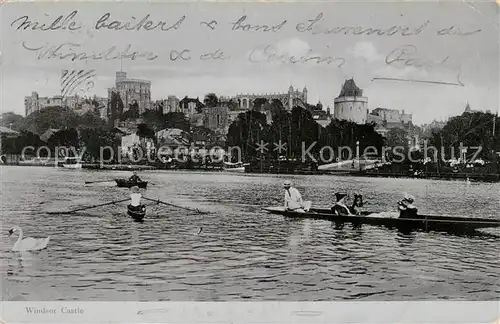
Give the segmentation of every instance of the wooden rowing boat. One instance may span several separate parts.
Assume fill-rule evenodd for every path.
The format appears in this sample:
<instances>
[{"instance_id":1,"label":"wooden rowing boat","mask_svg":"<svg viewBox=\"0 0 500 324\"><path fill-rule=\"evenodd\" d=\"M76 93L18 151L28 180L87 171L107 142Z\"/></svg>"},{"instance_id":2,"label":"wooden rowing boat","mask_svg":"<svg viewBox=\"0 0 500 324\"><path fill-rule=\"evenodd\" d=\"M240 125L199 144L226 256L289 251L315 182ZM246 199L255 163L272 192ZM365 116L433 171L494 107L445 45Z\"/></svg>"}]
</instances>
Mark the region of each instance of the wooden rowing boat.
<instances>
[{"instance_id":1,"label":"wooden rowing boat","mask_svg":"<svg viewBox=\"0 0 500 324\"><path fill-rule=\"evenodd\" d=\"M353 216L342 216L334 215L330 209L313 208L304 213L288 211L283 207L268 207L263 209L269 213L282 215L286 217L297 218L303 218L322 219L340 223L366 224L370 225L385 226L391 228L397 228L407 230L418 230L448 232L471 232L481 228L500 227L500 220L496 219L455 217L449 216L442 216L420 215L416 218L408 218L390 217L374 212L363 212L359 215Z\"/></svg>"},{"instance_id":2,"label":"wooden rowing boat","mask_svg":"<svg viewBox=\"0 0 500 324\"><path fill-rule=\"evenodd\" d=\"M127 179L115 179L115 183L116 182L118 187L123 187L130 188L136 186L137 186L140 188L146 188L148 183L148 181L132 182Z\"/></svg>"},{"instance_id":3,"label":"wooden rowing boat","mask_svg":"<svg viewBox=\"0 0 500 324\"><path fill-rule=\"evenodd\" d=\"M145 205L141 205L137 207L133 207L133 206L129 204L127 207L127 214L133 218L134 220L139 222L143 221L144 218L146 213L146 207Z\"/></svg>"}]
</instances>

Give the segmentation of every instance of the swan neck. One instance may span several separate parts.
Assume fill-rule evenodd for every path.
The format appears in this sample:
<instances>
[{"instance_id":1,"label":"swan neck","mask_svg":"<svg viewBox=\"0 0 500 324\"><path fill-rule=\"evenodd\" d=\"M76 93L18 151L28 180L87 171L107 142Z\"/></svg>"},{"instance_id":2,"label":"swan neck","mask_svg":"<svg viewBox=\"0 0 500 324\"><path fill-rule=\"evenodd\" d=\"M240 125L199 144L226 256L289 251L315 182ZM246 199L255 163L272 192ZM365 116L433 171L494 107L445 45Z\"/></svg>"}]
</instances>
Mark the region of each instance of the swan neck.
<instances>
[{"instance_id":1,"label":"swan neck","mask_svg":"<svg viewBox=\"0 0 500 324\"><path fill-rule=\"evenodd\" d=\"M19 229L19 236L16 242L17 243L21 242L23 235L23 230L21 229Z\"/></svg>"}]
</instances>

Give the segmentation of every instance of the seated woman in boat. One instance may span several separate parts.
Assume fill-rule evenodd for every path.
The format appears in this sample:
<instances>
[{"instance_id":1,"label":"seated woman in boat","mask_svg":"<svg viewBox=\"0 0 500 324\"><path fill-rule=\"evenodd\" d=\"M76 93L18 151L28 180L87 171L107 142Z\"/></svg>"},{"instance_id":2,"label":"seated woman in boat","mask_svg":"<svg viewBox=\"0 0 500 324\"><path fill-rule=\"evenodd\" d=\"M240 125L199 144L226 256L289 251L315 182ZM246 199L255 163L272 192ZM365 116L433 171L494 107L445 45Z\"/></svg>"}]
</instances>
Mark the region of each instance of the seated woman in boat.
<instances>
[{"instance_id":1,"label":"seated woman in boat","mask_svg":"<svg viewBox=\"0 0 500 324\"><path fill-rule=\"evenodd\" d=\"M335 194L336 198L336 202L334 206L330 209L335 213L333 214L340 216L344 216L353 215L350 210L346 205L346 200L347 194L339 192Z\"/></svg>"},{"instance_id":2,"label":"seated woman in boat","mask_svg":"<svg viewBox=\"0 0 500 324\"><path fill-rule=\"evenodd\" d=\"M130 196L131 200L130 205L132 210L141 210L141 201L142 195L141 195L139 187L135 186L131 188L131 192L132 192Z\"/></svg>"},{"instance_id":3,"label":"seated woman in boat","mask_svg":"<svg viewBox=\"0 0 500 324\"><path fill-rule=\"evenodd\" d=\"M311 202L307 201L305 203L302 199L301 195L297 189L292 186L290 181L285 181L283 185L285 193L284 202L284 206L287 211L301 212L302 213L306 212L310 209Z\"/></svg>"},{"instance_id":4,"label":"seated woman in boat","mask_svg":"<svg viewBox=\"0 0 500 324\"><path fill-rule=\"evenodd\" d=\"M398 209L400 213L399 218L411 218L415 219L419 218L418 213L418 209L413 204L414 200L415 199L411 196L406 195L402 200L398 202Z\"/></svg>"},{"instance_id":5,"label":"seated woman in boat","mask_svg":"<svg viewBox=\"0 0 500 324\"><path fill-rule=\"evenodd\" d=\"M129 182L137 183L138 182L142 182L142 181L139 176L138 176L136 171L134 171L132 176L129 178Z\"/></svg>"}]
</instances>

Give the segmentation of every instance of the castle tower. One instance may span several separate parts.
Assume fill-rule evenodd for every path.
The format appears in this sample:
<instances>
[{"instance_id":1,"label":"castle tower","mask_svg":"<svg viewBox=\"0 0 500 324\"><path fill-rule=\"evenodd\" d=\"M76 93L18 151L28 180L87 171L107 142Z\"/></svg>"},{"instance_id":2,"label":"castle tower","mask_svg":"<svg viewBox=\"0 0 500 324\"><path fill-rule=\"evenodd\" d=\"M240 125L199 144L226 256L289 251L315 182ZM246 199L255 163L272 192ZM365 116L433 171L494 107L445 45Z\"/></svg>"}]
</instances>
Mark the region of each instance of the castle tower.
<instances>
[{"instance_id":1,"label":"castle tower","mask_svg":"<svg viewBox=\"0 0 500 324\"><path fill-rule=\"evenodd\" d=\"M117 71L116 74L116 83L124 81L127 79L127 73L122 71Z\"/></svg>"},{"instance_id":2,"label":"castle tower","mask_svg":"<svg viewBox=\"0 0 500 324\"><path fill-rule=\"evenodd\" d=\"M348 120L360 124L366 123L367 117L367 110L368 98L363 96L363 92L355 83L353 79L350 79L345 81L345 82L338 97L334 99L334 118L342 120Z\"/></svg>"},{"instance_id":3,"label":"castle tower","mask_svg":"<svg viewBox=\"0 0 500 324\"><path fill-rule=\"evenodd\" d=\"M308 91L306 87L304 87L303 90L303 98L302 98L305 104L306 102L307 104L307 99Z\"/></svg>"}]
</instances>

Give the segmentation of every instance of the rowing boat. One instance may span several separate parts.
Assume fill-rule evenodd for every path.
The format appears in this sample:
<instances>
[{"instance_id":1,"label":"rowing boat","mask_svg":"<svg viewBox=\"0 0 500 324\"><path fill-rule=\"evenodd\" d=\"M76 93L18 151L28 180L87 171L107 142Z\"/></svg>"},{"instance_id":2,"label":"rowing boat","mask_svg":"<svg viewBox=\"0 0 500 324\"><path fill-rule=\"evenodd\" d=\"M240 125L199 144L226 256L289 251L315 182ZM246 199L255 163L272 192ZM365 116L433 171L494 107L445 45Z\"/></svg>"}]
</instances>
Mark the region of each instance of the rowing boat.
<instances>
[{"instance_id":1,"label":"rowing boat","mask_svg":"<svg viewBox=\"0 0 500 324\"><path fill-rule=\"evenodd\" d=\"M500 220L495 219L477 218L472 218L444 216L418 215L418 218L409 218L389 217L380 213L372 212L363 212L359 215L341 216L335 215L330 209L312 208L307 212L303 213L299 212L288 211L283 207L267 207L263 209L272 214L277 214L293 218L307 218L328 220L338 223L366 224L371 225L383 226L408 230L418 230L448 232L471 232L481 228L500 227Z\"/></svg>"},{"instance_id":2,"label":"rowing boat","mask_svg":"<svg viewBox=\"0 0 500 324\"><path fill-rule=\"evenodd\" d=\"M136 186L137 186L140 188L146 188L148 183L148 181L139 181L141 182L133 181L135 182L130 181L127 179L115 179L115 183L116 182L118 187L123 187L130 188Z\"/></svg>"},{"instance_id":3,"label":"rowing boat","mask_svg":"<svg viewBox=\"0 0 500 324\"><path fill-rule=\"evenodd\" d=\"M146 207L145 205L141 205L137 207L131 206L133 205L128 205L127 208L127 214L132 217L135 221L139 221L139 222L143 221L144 218L146 213Z\"/></svg>"}]
</instances>

